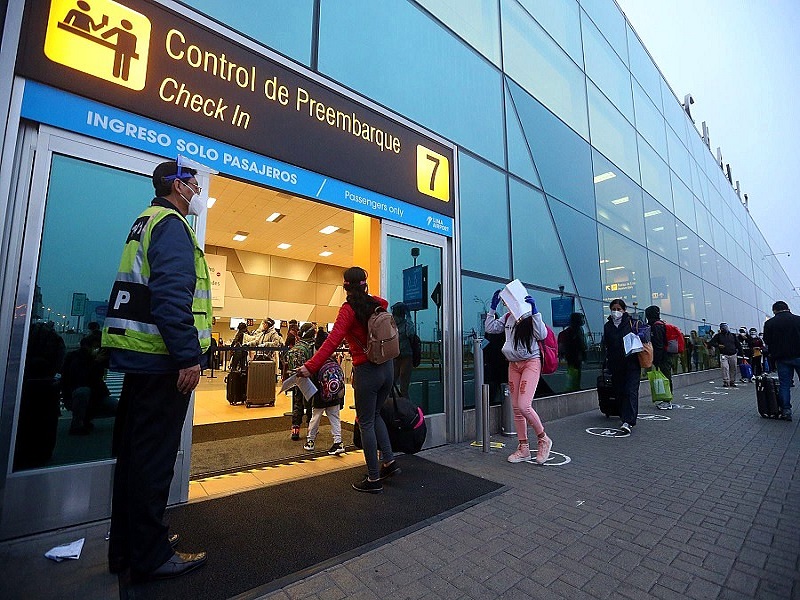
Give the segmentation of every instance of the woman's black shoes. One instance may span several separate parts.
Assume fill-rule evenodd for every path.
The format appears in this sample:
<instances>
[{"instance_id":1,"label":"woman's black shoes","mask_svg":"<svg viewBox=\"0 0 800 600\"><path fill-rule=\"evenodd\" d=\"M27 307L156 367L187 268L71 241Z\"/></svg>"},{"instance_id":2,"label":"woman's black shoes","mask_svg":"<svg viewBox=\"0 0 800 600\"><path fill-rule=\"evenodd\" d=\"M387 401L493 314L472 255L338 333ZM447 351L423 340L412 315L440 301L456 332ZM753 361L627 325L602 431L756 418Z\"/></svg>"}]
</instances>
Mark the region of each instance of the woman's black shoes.
<instances>
[{"instance_id":1,"label":"woman's black shoes","mask_svg":"<svg viewBox=\"0 0 800 600\"><path fill-rule=\"evenodd\" d=\"M375 481L371 481L367 476L363 480L352 484L353 489L361 492L372 493L376 494L383 492L383 486L380 480Z\"/></svg>"},{"instance_id":2,"label":"woman's black shoes","mask_svg":"<svg viewBox=\"0 0 800 600\"><path fill-rule=\"evenodd\" d=\"M379 480L383 480L388 478L394 475L401 473L401 469L396 461L392 461L389 465L382 465L380 469L380 473Z\"/></svg>"}]
</instances>

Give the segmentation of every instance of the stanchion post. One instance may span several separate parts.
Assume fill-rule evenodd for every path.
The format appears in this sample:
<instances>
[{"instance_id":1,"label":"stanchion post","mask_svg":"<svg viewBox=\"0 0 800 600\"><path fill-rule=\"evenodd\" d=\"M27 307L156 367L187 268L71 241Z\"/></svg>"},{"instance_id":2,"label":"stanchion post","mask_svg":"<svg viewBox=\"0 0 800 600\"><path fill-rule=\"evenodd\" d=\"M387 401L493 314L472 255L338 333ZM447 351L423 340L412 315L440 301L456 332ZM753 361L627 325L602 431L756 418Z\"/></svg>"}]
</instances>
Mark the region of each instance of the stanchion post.
<instances>
[{"instance_id":1,"label":"stanchion post","mask_svg":"<svg viewBox=\"0 0 800 600\"><path fill-rule=\"evenodd\" d=\"M475 437L476 443L481 442L483 438L483 431L484 427L488 428L488 423L484 424L484 415L482 407L482 403L484 375L484 367L482 347L483 338L477 336L473 342L474 385L475 385L474 393L475 403Z\"/></svg>"},{"instance_id":2,"label":"stanchion post","mask_svg":"<svg viewBox=\"0 0 800 600\"><path fill-rule=\"evenodd\" d=\"M489 384L482 384L481 405L480 409L482 414L482 449L484 453L489 452L490 448L489 416L490 392L490 388Z\"/></svg>"}]
</instances>

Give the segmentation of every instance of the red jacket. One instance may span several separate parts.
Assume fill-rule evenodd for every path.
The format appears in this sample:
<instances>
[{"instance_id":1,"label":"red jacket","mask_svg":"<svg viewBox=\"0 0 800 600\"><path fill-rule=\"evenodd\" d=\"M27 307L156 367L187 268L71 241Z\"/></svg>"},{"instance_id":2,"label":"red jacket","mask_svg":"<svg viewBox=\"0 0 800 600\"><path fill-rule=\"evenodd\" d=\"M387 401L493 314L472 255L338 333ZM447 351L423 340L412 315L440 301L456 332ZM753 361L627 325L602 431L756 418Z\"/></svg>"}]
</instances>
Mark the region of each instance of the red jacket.
<instances>
[{"instance_id":1,"label":"red jacket","mask_svg":"<svg viewBox=\"0 0 800 600\"><path fill-rule=\"evenodd\" d=\"M368 361L364 349L367 344L367 328L357 320L355 313L350 304L346 302L341 307L332 330L324 343L304 365L312 374L316 374L324 362L332 355L343 339L347 340L350 350L353 365L358 366ZM377 296L372 296L384 309L388 309L388 302L384 299Z\"/></svg>"}]
</instances>

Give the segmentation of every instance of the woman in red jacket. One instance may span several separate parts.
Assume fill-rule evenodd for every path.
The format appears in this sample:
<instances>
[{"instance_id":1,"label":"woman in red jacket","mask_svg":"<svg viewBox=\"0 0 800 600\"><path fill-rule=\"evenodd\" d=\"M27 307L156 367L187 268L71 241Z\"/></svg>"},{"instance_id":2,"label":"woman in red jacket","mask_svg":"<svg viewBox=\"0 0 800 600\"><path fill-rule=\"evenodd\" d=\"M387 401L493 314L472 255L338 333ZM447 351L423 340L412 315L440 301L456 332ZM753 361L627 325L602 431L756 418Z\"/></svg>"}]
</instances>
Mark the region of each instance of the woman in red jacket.
<instances>
[{"instance_id":1,"label":"woman in red jacket","mask_svg":"<svg viewBox=\"0 0 800 600\"><path fill-rule=\"evenodd\" d=\"M383 489L381 481L400 472L400 468L395 461L386 426L380 415L380 409L387 398L393 385L394 373L393 361L377 364L370 362L365 353L367 342L367 321L378 307L386 309L389 303L384 299L367 293L367 272L359 267L352 267L343 272L344 288L347 294L347 299L340 309L331 332L327 339L315 353L297 372L298 376L309 377L316 373L344 339L348 341L354 368L353 381L356 411L368 474L363 480L353 484L354 490L379 494ZM378 459L378 447L382 453L383 465Z\"/></svg>"}]
</instances>

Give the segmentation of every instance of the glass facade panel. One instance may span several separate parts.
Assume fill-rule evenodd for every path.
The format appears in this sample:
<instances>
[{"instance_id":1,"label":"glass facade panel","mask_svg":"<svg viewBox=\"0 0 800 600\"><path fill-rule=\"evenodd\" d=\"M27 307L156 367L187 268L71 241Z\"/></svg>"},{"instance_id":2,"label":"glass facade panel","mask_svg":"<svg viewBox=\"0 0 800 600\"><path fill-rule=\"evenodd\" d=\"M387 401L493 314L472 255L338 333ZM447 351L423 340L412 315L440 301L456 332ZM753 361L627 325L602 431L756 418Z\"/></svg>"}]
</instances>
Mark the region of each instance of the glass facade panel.
<instances>
[{"instance_id":1,"label":"glass facade panel","mask_svg":"<svg viewBox=\"0 0 800 600\"><path fill-rule=\"evenodd\" d=\"M674 204L674 214L694 231L697 229L694 203L695 199L688 187L672 173L672 188Z\"/></svg>"},{"instance_id":2,"label":"glass facade panel","mask_svg":"<svg viewBox=\"0 0 800 600\"><path fill-rule=\"evenodd\" d=\"M589 215L595 215L595 205L592 180L591 153L589 144L516 84L508 80L508 85L516 112L520 120L527 143L532 152L537 171L544 191Z\"/></svg>"},{"instance_id":3,"label":"glass facade panel","mask_svg":"<svg viewBox=\"0 0 800 600\"><path fill-rule=\"evenodd\" d=\"M633 179L639 182L639 167L636 134L635 130L623 116L593 84L587 83L588 91L591 138L592 145L625 171Z\"/></svg>"},{"instance_id":4,"label":"glass facade panel","mask_svg":"<svg viewBox=\"0 0 800 600\"><path fill-rule=\"evenodd\" d=\"M673 215L649 195L644 193L644 216L647 247L674 262L678 261L675 230L675 219Z\"/></svg>"},{"instance_id":5,"label":"glass facade panel","mask_svg":"<svg viewBox=\"0 0 800 600\"><path fill-rule=\"evenodd\" d=\"M581 4L586 13L582 13L582 20L588 15L627 66L628 63L628 50L626 34L626 24L623 15L617 7L615 2L604 0L581 0Z\"/></svg>"},{"instance_id":6,"label":"glass facade panel","mask_svg":"<svg viewBox=\"0 0 800 600\"><path fill-rule=\"evenodd\" d=\"M642 193L641 188L626 176L598 152L593 150L595 192L597 207L597 220L601 223L644 245L645 239Z\"/></svg>"},{"instance_id":7,"label":"glass facade panel","mask_svg":"<svg viewBox=\"0 0 800 600\"><path fill-rule=\"evenodd\" d=\"M601 279L603 287L604 300L608 302L615 298L622 298L629 307L636 301L640 308L648 305L651 296L647 254L646 249L603 226L598 226Z\"/></svg>"},{"instance_id":8,"label":"glass facade panel","mask_svg":"<svg viewBox=\"0 0 800 600\"><path fill-rule=\"evenodd\" d=\"M463 275L461 279L462 289L462 319L461 348L463 363L463 382L462 387L464 408L475 408L475 392L473 342L475 336L483 336L485 318L492 296L497 289L501 289L505 284L494 281L489 281ZM498 397L494 397L492 403L497 404L502 400Z\"/></svg>"},{"instance_id":9,"label":"glass facade panel","mask_svg":"<svg viewBox=\"0 0 800 600\"><path fill-rule=\"evenodd\" d=\"M689 153L674 132L669 126L666 129L669 154L669 165L685 183L691 183L690 158Z\"/></svg>"},{"instance_id":10,"label":"glass facade panel","mask_svg":"<svg viewBox=\"0 0 800 600\"><path fill-rule=\"evenodd\" d=\"M506 176L500 171L462 153L459 160L461 245L462 267L464 269L506 278L510 276L509 233L509 218L506 187ZM480 240L491 241L491 252L487 252Z\"/></svg>"},{"instance_id":11,"label":"glass facade panel","mask_svg":"<svg viewBox=\"0 0 800 600\"><path fill-rule=\"evenodd\" d=\"M670 171L666 162L638 135L638 150L640 163L642 187L653 196L662 204L672 210L674 205L672 196Z\"/></svg>"},{"instance_id":12,"label":"glass facade panel","mask_svg":"<svg viewBox=\"0 0 800 600\"><path fill-rule=\"evenodd\" d=\"M586 107L585 77L582 71L558 45L546 33L536 21L516 2L508 1L503 4L502 18L503 22L503 55L505 72L582 136L588 139L588 127Z\"/></svg>"},{"instance_id":13,"label":"glass facade panel","mask_svg":"<svg viewBox=\"0 0 800 600\"><path fill-rule=\"evenodd\" d=\"M721 304L721 298L719 288L707 282L703 282L705 308L706 308L704 316L701 319L705 318L714 331L719 331L719 325L724 319Z\"/></svg>"},{"instance_id":14,"label":"glass facade panel","mask_svg":"<svg viewBox=\"0 0 800 600\"><path fill-rule=\"evenodd\" d=\"M695 203L695 211L698 227L697 232L701 238L711 245L713 245L712 220L710 213L701 203Z\"/></svg>"},{"instance_id":15,"label":"glass facade panel","mask_svg":"<svg viewBox=\"0 0 800 600\"><path fill-rule=\"evenodd\" d=\"M319 32L319 71L497 164L504 164L502 115L503 99L500 73L464 43L451 35L443 35L444 28L411 3L386 3L367 0L352 0L338 3L321 2ZM377 30L381 32L380 44L374 43Z\"/></svg>"},{"instance_id":16,"label":"glass facade panel","mask_svg":"<svg viewBox=\"0 0 800 600\"><path fill-rule=\"evenodd\" d=\"M461 37L482 54L496 65L500 65L499 13L497 3L483 0L460 0L456 2L445 0L417 0L417 2Z\"/></svg>"},{"instance_id":17,"label":"glass facade panel","mask_svg":"<svg viewBox=\"0 0 800 600\"><path fill-rule=\"evenodd\" d=\"M508 156L508 171L528 181L541 188L542 186L533 158L532 149L526 138L520 118L515 109L509 90L505 90L506 105L506 129Z\"/></svg>"},{"instance_id":18,"label":"glass facade panel","mask_svg":"<svg viewBox=\"0 0 800 600\"><path fill-rule=\"evenodd\" d=\"M557 227L571 272L579 294L584 297L595 298L602 298L600 279L596 221L584 215L553 198L548 197L548 202Z\"/></svg>"},{"instance_id":19,"label":"glass facade panel","mask_svg":"<svg viewBox=\"0 0 800 600\"><path fill-rule=\"evenodd\" d=\"M662 115L638 83L634 82L633 84L636 125L637 130L652 147L666 160L668 156L665 122Z\"/></svg>"},{"instance_id":20,"label":"glass facade panel","mask_svg":"<svg viewBox=\"0 0 800 600\"><path fill-rule=\"evenodd\" d=\"M686 318L696 321L701 320L705 318L705 304L702 281L698 276L681 269L682 294L683 302L683 313Z\"/></svg>"},{"instance_id":21,"label":"glass facade panel","mask_svg":"<svg viewBox=\"0 0 800 600\"><path fill-rule=\"evenodd\" d=\"M678 246L679 263L681 267L699 275L701 271L699 251L699 244L697 236L685 225L678 220L676 223L676 238Z\"/></svg>"},{"instance_id":22,"label":"glass facade panel","mask_svg":"<svg viewBox=\"0 0 800 600\"><path fill-rule=\"evenodd\" d=\"M586 68L586 73L610 100L615 107L631 122L633 122L633 104L630 74L626 66L594 25L589 20L585 20L583 28L584 57Z\"/></svg>"},{"instance_id":23,"label":"glass facade panel","mask_svg":"<svg viewBox=\"0 0 800 600\"><path fill-rule=\"evenodd\" d=\"M216 0L183 0L186 4L211 17L233 29L307 66L311 65L311 55L313 24L314 0L272 0L267 11L262 0L237 0L235 10L227 3Z\"/></svg>"},{"instance_id":24,"label":"glass facade panel","mask_svg":"<svg viewBox=\"0 0 800 600\"><path fill-rule=\"evenodd\" d=\"M642 87L659 111L662 111L661 88L661 75L647 52L632 29L626 24L627 30L628 44L630 56L630 66L631 72L634 77Z\"/></svg>"},{"instance_id":25,"label":"glass facade panel","mask_svg":"<svg viewBox=\"0 0 800 600\"><path fill-rule=\"evenodd\" d=\"M564 285L567 292L574 293L575 291L547 205L543 193L512 178L509 184L511 211L512 251L513 259L513 277L521 280L526 283L558 290L560 285ZM480 250L486 254L486 248L482 246ZM482 239L492 239L490 236Z\"/></svg>"},{"instance_id":26,"label":"glass facade panel","mask_svg":"<svg viewBox=\"0 0 800 600\"><path fill-rule=\"evenodd\" d=\"M39 259L21 395L13 469L19 470L111 459L111 442L123 374L107 371L107 358L100 354L100 341L91 334L87 324L93 321L102 323L111 287L117 275L122 244L129 234L131 225L153 194L151 178L56 154L52 160ZM113 201L103 203L103 224L98 227L96 198L85 192L86 182L113 191ZM85 294L84 317L72 316L74 293ZM91 431L91 444L86 435Z\"/></svg>"},{"instance_id":27,"label":"glass facade panel","mask_svg":"<svg viewBox=\"0 0 800 600\"><path fill-rule=\"evenodd\" d=\"M570 56L579 65L583 65L579 9L578 1L574 0L562 0L558 2L553 2L549 0L518 0L538 22Z\"/></svg>"},{"instance_id":28,"label":"glass facade panel","mask_svg":"<svg viewBox=\"0 0 800 600\"><path fill-rule=\"evenodd\" d=\"M651 304L659 306L663 314L669 314L683 317L683 308L681 296L681 287L680 270L678 266L650 252L649 257L651 292Z\"/></svg>"},{"instance_id":29,"label":"glass facade panel","mask_svg":"<svg viewBox=\"0 0 800 600\"><path fill-rule=\"evenodd\" d=\"M674 131L684 145L687 145L687 118L681 104L684 99L677 99L668 85L666 81L662 78L662 93L663 113L668 124Z\"/></svg>"}]
</instances>

